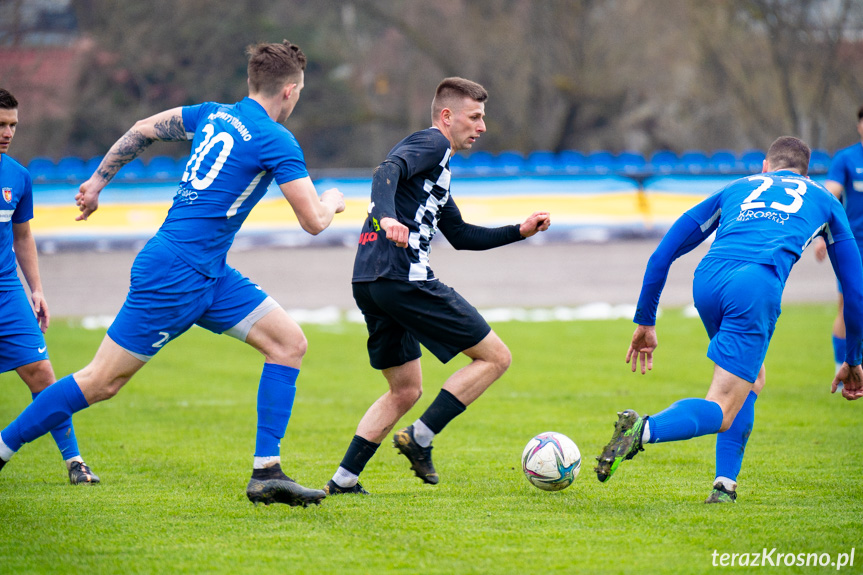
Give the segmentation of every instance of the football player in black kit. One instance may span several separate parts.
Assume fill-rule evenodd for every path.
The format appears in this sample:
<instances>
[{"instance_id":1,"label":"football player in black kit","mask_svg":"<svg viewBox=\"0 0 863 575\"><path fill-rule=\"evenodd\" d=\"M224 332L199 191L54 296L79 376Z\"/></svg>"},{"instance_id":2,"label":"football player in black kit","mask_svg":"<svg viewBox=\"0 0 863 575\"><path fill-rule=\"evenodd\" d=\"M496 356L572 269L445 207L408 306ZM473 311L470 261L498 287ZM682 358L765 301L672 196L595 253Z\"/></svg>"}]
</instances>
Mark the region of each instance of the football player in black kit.
<instances>
[{"instance_id":1,"label":"football player in black kit","mask_svg":"<svg viewBox=\"0 0 863 575\"><path fill-rule=\"evenodd\" d=\"M439 229L455 249L482 250L503 246L549 229L549 212L535 212L522 223L493 229L465 223L450 192L450 157L456 151L469 149L486 129L484 121L487 92L481 85L460 77L445 78L437 87L432 106L432 127L414 133L397 144L374 172L369 213L362 230L353 273L353 295L364 316L369 333L368 348L371 366L382 371L390 389L367 410L335 475L323 489L329 494L352 493L368 494L358 481L359 474L401 417L409 411L422 395L421 343L444 364L461 352L473 361L456 372L445 382L437 397L414 424L395 433L393 440L395 447L408 458L417 477L432 485L440 481L431 460L431 440L508 369L512 354L476 309L454 290L437 279L429 266L430 242Z\"/></svg>"}]
</instances>

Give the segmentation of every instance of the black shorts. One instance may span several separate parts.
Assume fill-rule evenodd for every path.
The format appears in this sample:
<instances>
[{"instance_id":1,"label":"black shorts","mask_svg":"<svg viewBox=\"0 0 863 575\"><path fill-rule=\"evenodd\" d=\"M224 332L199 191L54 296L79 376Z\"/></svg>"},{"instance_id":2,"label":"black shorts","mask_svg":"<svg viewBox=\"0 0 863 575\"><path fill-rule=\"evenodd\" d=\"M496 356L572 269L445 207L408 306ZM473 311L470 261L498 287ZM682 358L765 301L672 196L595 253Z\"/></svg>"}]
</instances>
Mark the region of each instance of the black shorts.
<instances>
[{"instance_id":1,"label":"black shorts","mask_svg":"<svg viewBox=\"0 0 863 575\"><path fill-rule=\"evenodd\" d=\"M353 283L353 296L364 316L369 334L367 345L371 364L375 369L385 369L398 366L421 357L420 343L424 346L442 362L446 363L461 352L476 345L491 332L491 328L478 311L453 289L439 281L408 282L381 278L372 282Z\"/></svg>"}]
</instances>

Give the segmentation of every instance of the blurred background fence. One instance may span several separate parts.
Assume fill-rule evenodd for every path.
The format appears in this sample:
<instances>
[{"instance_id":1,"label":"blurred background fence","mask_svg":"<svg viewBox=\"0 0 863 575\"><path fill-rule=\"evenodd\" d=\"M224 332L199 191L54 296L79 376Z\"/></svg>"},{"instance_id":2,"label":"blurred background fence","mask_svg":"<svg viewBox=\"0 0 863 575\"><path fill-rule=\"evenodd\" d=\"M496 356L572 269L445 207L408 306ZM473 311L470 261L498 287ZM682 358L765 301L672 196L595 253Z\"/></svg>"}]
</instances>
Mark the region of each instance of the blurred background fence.
<instances>
[{"instance_id":1,"label":"blurred background fence","mask_svg":"<svg viewBox=\"0 0 863 575\"><path fill-rule=\"evenodd\" d=\"M551 211L554 227L540 241L599 241L660 236L682 212L734 179L760 171L765 153L754 149L738 154L725 150L708 153L692 150L679 155L671 151L660 151L647 158L635 152L534 152L526 155L513 151L493 154L481 151L452 157L453 194L467 222L493 226L519 222L535 210ZM78 183L89 177L101 158L63 158L55 163L50 158L33 158L28 166L34 179L36 216L32 224L41 252L46 253L76 249L122 249L138 246L158 229L170 204L187 159L158 156L145 161L137 159L123 168L101 197L99 212L86 222L73 221L77 212L73 200ZM312 173L319 192L335 186L345 194L347 208L324 233L314 238L301 230L290 208L275 184L248 218L235 243L237 249L263 246L354 245L367 210L371 183L370 170L329 169ZM816 180L822 179L830 163L830 154L817 149L812 158L810 173Z\"/></svg>"}]
</instances>

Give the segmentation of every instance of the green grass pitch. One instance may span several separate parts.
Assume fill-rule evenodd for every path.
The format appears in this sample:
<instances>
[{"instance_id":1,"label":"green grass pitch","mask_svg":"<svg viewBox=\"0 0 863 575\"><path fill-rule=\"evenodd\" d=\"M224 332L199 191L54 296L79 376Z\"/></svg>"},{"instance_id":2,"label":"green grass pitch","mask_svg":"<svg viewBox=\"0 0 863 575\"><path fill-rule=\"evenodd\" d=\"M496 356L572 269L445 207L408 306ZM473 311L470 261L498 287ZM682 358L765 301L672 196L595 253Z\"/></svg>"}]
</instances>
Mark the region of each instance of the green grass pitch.
<instances>
[{"instance_id":1,"label":"green grass pitch","mask_svg":"<svg viewBox=\"0 0 863 575\"><path fill-rule=\"evenodd\" d=\"M650 447L603 485L594 478L593 459L610 436L616 411L626 408L652 414L681 397L704 397L712 369L701 322L672 309L659 320L654 372L632 375L623 359L634 324L626 320L498 324L493 326L514 353L511 370L436 439L434 455L442 483L428 487L414 477L405 460L386 441L360 479L372 496L330 496L320 507L252 506L243 493L251 471L255 426L255 396L261 361L256 352L231 339L195 329L167 347L113 399L77 414L75 424L82 453L104 483L90 487L70 487L53 441L47 436L27 446L0 472L0 573L462 573L595 572L698 573L716 570L714 554L755 552L840 554L863 544L863 500L860 496L862 405L829 395L832 366L829 332L834 312L833 305L795 305L783 310L767 360L767 387L756 405L756 420L734 505L703 505L713 477L714 437ZM282 446L283 468L302 484L321 488L335 470L364 410L384 391L384 379L367 365L363 325L305 326L309 344L292 419ZM576 441L584 456L580 475L572 487L554 494L533 488L522 475L519 459L524 445L536 432L560 431ZM80 368L91 358L104 334L56 323L47 338L58 377ZM444 367L427 353L424 359L425 395L402 422L409 425L435 396L443 380L464 362L460 357ZM0 426L4 426L31 400L25 387L12 372L1 377ZM848 572L861 572L863 550L859 548ZM781 568L782 572L814 572L812 567Z\"/></svg>"}]
</instances>

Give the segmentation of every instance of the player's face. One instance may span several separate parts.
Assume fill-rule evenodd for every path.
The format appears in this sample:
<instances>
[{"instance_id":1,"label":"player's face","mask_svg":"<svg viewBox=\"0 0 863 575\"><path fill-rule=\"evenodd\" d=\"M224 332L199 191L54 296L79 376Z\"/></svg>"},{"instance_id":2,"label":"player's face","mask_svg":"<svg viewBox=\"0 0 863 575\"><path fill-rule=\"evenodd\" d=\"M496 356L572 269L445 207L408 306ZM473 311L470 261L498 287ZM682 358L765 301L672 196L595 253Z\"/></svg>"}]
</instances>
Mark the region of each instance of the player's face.
<instances>
[{"instance_id":1,"label":"player's face","mask_svg":"<svg viewBox=\"0 0 863 575\"><path fill-rule=\"evenodd\" d=\"M863 138L863 119L860 119L857 124L857 129L858 133L861 137L862 140Z\"/></svg>"},{"instance_id":2,"label":"player's face","mask_svg":"<svg viewBox=\"0 0 863 575\"><path fill-rule=\"evenodd\" d=\"M16 130L18 122L18 113L17 109L0 109L0 154L6 154L8 150Z\"/></svg>"},{"instance_id":3,"label":"player's face","mask_svg":"<svg viewBox=\"0 0 863 575\"><path fill-rule=\"evenodd\" d=\"M460 105L452 110L450 134L454 149L453 152L470 149L478 137L487 130L484 121L484 103L477 102L469 98L465 98Z\"/></svg>"},{"instance_id":4,"label":"player's face","mask_svg":"<svg viewBox=\"0 0 863 575\"><path fill-rule=\"evenodd\" d=\"M304 73L300 71L300 77L298 82L294 86L289 97L284 102L281 113L277 121L280 123L284 122L292 113L299 99L301 90L304 88Z\"/></svg>"}]
</instances>

